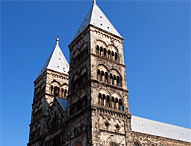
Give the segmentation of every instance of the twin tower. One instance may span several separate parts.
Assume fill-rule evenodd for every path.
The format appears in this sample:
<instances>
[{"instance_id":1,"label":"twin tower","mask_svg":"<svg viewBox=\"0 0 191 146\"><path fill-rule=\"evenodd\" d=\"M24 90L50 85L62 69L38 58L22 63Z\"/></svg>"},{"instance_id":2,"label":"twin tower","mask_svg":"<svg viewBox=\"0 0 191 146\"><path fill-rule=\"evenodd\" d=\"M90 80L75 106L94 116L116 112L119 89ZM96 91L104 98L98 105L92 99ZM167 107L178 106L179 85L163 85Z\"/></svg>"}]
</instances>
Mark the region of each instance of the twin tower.
<instances>
[{"instance_id":1,"label":"twin tower","mask_svg":"<svg viewBox=\"0 0 191 146\"><path fill-rule=\"evenodd\" d=\"M32 106L32 115L30 127L30 133L28 146L104 146L108 145L117 146L124 146L131 145L131 115L129 111L128 92L126 81L126 74L124 61L123 44L123 38L100 9L94 1L93 5L79 29L74 39L69 45L70 55L70 64L68 64L59 46L59 41L57 38L55 48L42 70L40 74L34 83L35 85L34 98Z\"/></svg>"}]
</instances>

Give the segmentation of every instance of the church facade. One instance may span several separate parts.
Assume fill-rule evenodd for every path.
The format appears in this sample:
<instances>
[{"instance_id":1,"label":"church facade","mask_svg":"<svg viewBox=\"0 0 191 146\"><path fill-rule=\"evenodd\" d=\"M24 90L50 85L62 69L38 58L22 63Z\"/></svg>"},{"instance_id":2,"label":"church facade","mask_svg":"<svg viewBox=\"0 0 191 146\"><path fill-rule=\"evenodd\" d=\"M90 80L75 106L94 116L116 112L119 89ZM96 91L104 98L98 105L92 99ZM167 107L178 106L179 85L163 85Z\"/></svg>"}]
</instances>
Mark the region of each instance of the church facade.
<instances>
[{"instance_id":1,"label":"church facade","mask_svg":"<svg viewBox=\"0 0 191 146\"><path fill-rule=\"evenodd\" d=\"M34 83L34 97L32 107L32 113L28 146L191 146L191 130L184 128L171 125L134 116L130 113L128 95L129 91L127 87L123 48L123 38L110 22L98 6L95 1L79 29L74 39L69 45L70 55L70 65L66 60L59 46L59 39L56 40L56 45L50 57L47 61Z\"/></svg>"}]
</instances>

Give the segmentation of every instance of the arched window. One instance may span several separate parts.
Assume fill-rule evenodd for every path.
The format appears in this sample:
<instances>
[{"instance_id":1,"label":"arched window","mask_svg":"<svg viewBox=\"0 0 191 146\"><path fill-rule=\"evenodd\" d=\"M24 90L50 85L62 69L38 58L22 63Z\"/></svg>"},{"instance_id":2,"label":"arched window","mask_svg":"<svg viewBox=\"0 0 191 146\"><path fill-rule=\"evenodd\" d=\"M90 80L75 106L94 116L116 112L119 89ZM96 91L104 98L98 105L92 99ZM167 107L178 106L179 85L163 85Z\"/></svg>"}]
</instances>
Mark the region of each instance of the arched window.
<instances>
[{"instance_id":1,"label":"arched window","mask_svg":"<svg viewBox=\"0 0 191 146\"><path fill-rule=\"evenodd\" d=\"M121 86L121 81L119 76L117 76L117 86L121 87L119 86Z\"/></svg>"},{"instance_id":2,"label":"arched window","mask_svg":"<svg viewBox=\"0 0 191 146\"><path fill-rule=\"evenodd\" d=\"M111 101L112 99L111 108L115 108L115 101L113 96L112 98Z\"/></svg>"},{"instance_id":3,"label":"arched window","mask_svg":"<svg viewBox=\"0 0 191 146\"><path fill-rule=\"evenodd\" d=\"M119 102L118 98L115 98L115 109L119 109Z\"/></svg>"},{"instance_id":4,"label":"arched window","mask_svg":"<svg viewBox=\"0 0 191 146\"><path fill-rule=\"evenodd\" d=\"M104 106L104 99L102 94L101 101L101 105Z\"/></svg>"},{"instance_id":5,"label":"arched window","mask_svg":"<svg viewBox=\"0 0 191 146\"><path fill-rule=\"evenodd\" d=\"M98 98L98 104L101 105L102 100L101 93L99 93Z\"/></svg>"},{"instance_id":6,"label":"arched window","mask_svg":"<svg viewBox=\"0 0 191 146\"><path fill-rule=\"evenodd\" d=\"M97 73L97 79L100 80L100 70L98 68Z\"/></svg>"},{"instance_id":7,"label":"arched window","mask_svg":"<svg viewBox=\"0 0 191 146\"><path fill-rule=\"evenodd\" d=\"M115 74L113 80L115 81L111 82L114 84L111 85L117 85L116 80L116 76Z\"/></svg>"},{"instance_id":8,"label":"arched window","mask_svg":"<svg viewBox=\"0 0 191 146\"><path fill-rule=\"evenodd\" d=\"M106 71L105 76L105 82L108 83L108 73Z\"/></svg>"},{"instance_id":9,"label":"arched window","mask_svg":"<svg viewBox=\"0 0 191 146\"><path fill-rule=\"evenodd\" d=\"M118 103L118 99L116 97L114 100L114 107L112 108L117 109Z\"/></svg>"},{"instance_id":10,"label":"arched window","mask_svg":"<svg viewBox=\"0 0 191 146\"><path fill-rule=\"evenodd\" d=\"M103 56L103 49L104 48L100 47L100 56Z\"/></svg>"},{"instance_id":11,"label":"arched window","mask_svg":"<svg viewBox=\"0 0 191 146\"><path fill-rule=\"evenodd\" d=\"M64 93L65 95L63 87L61 90L61 96L65 96Z\"/></svg>"},{"instance_id":12,"label":"arched window","mask_svg":"<svg viewBox=\"0 0 191 146\"><path fill-rule=\"evenodd\" d=\"M117 69L113 69L109 71L110 75L110 84L115 86L122 87L122 80L121 76L120 71L116 70ZM111 77L112 75L112 79Z\"/></svg>"},{"instance_id":13,"label":"arched window","mask_svg":"<svg viewBox=\"0 0 191 146\"><path fill-rule=\"evenodd\" d=\"M110 60L110 54L111 56L110 50L108 50L108 57Z\"/></svg>"},{"instance_id":14,"label":"arched window","mask_svg":"<svg viewBox=\"0 0 191 146\"><path fill-rule=\"evenodd\" d=\"M100 81L102 81L104 76L104 71L101 71L101 76Z\"/></svg>"},{"instance_id":15,"label":"arched window","mask_svg":"<svg viewBox=\"0 0 191 146\"><path fill-rule=\"evenodd\" d=\"M111 73L110 75L110 84L114 85L113 84L113 77Z\"/></svg>"},{"instance_id":16,"label":"arched window","mask_svg":"<svg viewBox=\"0 0 191 146\"><path fill-rule=\"evenodd\" d=\"M118 56L116 52L115 55L115 61L118 62Z\"/></svg>"},{"instance_id":17,"label":"arched window","mask_svg":"<svg viewBox=\"0 0 191 146\"><path fill-rule=\"evenodd\" d=\"M53 94L53 86L51 86L51 88L50 93Z\"/></svg>"},{"instance_id":18,"label":"arched window","mask_svg":"<svg viewBox=\"0 0 191 146\"><path fill-rule=\"evenodd\" d=\"M103 96L103 100L102 105L105 106L106 106L106 102L105 104L106 100L105 94L101 95Z\"/></svg>"},{"instance_id":19,"label":"arched window","mask_svg":"<svg viewBox=\"0 0 191 146\"><path fill-rule=\"evenodd\" d=\"M96 54L99 55L99 46L97 44L96 49Z\"/></svg>"},{"instance_id":20,"label":"arched window","mask_svg":"<svg viewBox=\"0 0 191 146\"><path fill-rule=\"evenodd\" d=\"M59 96L59 87L55 86L54 89L54 94L55 96Z\"/></svg>"},{"instance_id":21,"label":"arched window","mask_svg":"<svg viewBox=\"0 0 191 146\"><path fill-rule=\"evenodd\" d=\"M107 94L107 105L105 106L110 107L111 107L110 100L109 96Z\"/></svg>"},{"instance_id":22,"label":"arched window","mask_svg":"<svg viewBox=\"0 0 191 146\"><path fill-rule=\"evenodd\" d=\"M120 100L119 98L119 110L123 111L124 109L122 102L121 98Z\"/></svg>"},{"instance_id":23,"label":"arched window","mask_svg":"<svg viewBox=\"0 0 191 146\"><path fill-rule=\"evenodd\" d=\"M106 58L106 48L104 48L104 55Z\"/></svg>"},{"instance_id":24,"label":"arched window","mask_svg":"<svg viewBox=\"0 0 191 146\"><path fill-rule=\"evenodd\" d=\"M64 98L67 94L67 91L68 90L64 89Z\"/></svg>"},{"instance_id":25,"label":"arched window","mask_svg":"<svg viewBox=\"0 0 191 146\"><path fill-rule=\"evenodd\" d=\"M113 59L114 57L114 52L112 50L112 60L115 60Z\"/></svg>"}]
</instances>

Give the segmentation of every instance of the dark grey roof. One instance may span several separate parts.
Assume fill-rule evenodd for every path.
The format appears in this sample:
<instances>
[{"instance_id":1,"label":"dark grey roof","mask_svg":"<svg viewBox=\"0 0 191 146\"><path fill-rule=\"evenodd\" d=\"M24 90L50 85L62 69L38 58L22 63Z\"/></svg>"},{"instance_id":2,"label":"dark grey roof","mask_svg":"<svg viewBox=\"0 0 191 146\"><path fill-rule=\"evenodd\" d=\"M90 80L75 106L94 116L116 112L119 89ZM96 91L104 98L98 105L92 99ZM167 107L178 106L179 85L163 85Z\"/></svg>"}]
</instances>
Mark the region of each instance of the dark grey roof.
<instances>
[{"instance_id":1,"label":"dark grey roof","mask_svg":"<svg viewBox=\"0 0 191 146\"><path fill-rule=\"evenodd\" d=\"M57 100L61 106L64 111L67 109L67 99L56 97Z\"/></svg>"}]
</instances>

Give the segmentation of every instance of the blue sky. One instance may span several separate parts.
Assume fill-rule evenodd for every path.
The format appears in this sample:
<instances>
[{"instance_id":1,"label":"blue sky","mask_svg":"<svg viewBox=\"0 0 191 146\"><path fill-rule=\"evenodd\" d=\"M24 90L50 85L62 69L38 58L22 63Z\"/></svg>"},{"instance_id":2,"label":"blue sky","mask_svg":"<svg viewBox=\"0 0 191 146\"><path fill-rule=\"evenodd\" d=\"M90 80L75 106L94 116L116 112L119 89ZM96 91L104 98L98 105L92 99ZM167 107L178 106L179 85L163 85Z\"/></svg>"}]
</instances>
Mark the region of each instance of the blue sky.
<instances>
[{"instance_id":1,"label":"blue sky","mask_svg":"<svg viewBox=\"0 0 191 146\"><path fill-rule=\"evenodd\" d=\"M191 128L190 113L191 109L190 104L190 14L188 1L114 1L105 1L97 0L97 3L112 23L124 38L124 50L127 78L127 84L130 91L129 95L130 105L130 112L134 115L184 127ZM54 47L56 37L60 37L60 46L69 62L69 51L67 46L72 40L79 27L86 15L92 4L91 0L89 1L82 1L32 2L1 2L1 41L2 43L1 58L1 122L2 146L25 146L28 141L29 129L31 114L33 94L33 82L39 73Z\"/></svg>"}]
</instances>

